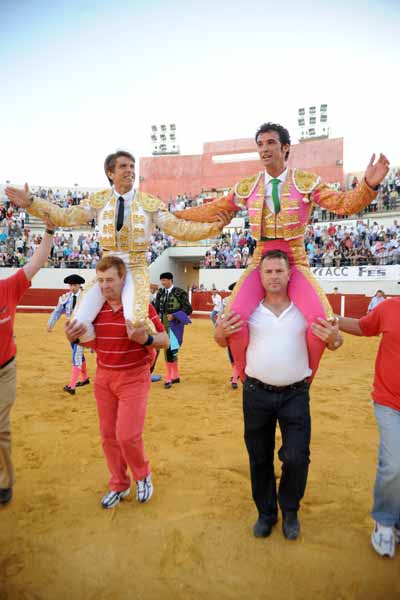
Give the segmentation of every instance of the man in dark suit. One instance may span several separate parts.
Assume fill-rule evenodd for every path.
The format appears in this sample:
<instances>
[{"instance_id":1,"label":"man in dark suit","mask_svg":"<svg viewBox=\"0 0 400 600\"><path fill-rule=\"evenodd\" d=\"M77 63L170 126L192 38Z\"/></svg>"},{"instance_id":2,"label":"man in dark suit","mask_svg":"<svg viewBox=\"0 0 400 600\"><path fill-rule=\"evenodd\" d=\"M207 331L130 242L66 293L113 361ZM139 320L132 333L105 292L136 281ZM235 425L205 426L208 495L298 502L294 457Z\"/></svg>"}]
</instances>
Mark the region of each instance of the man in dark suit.
<instances>
[{"instance_id":1,"label":"man in dark suit","mask_svg":"<svg viewBox=\"0 0 400 600\"><path fill-rule=\"evenodd\" d=\"M166 377L164 386L167 390L172 387L172 384L181 382L178 369L178 353L183 341L184 326L190 323L189 315L193 312L187 293L182 289L173 285L173 275L169 272L165 272L160 275L160 279L161 287L158 292L154 303L155 307L170 338L170 347L165 351L166 369Z\"/></svg>"}]
</instances>

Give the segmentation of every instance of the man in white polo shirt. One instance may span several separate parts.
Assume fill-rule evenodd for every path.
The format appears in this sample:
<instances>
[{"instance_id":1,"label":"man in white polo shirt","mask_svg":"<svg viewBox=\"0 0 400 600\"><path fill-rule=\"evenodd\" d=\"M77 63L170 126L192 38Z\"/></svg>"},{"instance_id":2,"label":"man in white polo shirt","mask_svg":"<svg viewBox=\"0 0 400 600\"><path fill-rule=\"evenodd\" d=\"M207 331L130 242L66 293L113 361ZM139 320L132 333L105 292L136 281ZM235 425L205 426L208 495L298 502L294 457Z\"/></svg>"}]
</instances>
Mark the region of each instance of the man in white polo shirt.
<instances>
[{"instance_id":1,"label":"man in white polo shirt","mask_svg":"<svg viewBox=\"0 0 400 600\"><path fill-rule=\"evenodd\" d=\"M300 531L300 523L297 515L305 490L308 472L311 425L309 406L309 386L308 379L311 374L306 339L307 322L303 315L291 301L287 291L290 275L289 259L285 253L279 250L269 250L260 261L261 282L265 291L265 297L251 315L248 322L250 339L246 355L246 378L243 389L244 435L249 456L253 499L258 509L259 517L253 528L255 537L268 537L277 521L278 502L282 512L284 536L291 541L297 539ZM229 336L239 330L243 324L239 316L231 311L216 326L215 339L219 345L226 346ZM324 341L329 349L335 350L343 343L337 326L324 321L313 329L314 333ZM276 486L274 467L275 434L277 421L282 435L282 446L277 454L283 465L278 492Z\"/></svg>"}]
</instances>

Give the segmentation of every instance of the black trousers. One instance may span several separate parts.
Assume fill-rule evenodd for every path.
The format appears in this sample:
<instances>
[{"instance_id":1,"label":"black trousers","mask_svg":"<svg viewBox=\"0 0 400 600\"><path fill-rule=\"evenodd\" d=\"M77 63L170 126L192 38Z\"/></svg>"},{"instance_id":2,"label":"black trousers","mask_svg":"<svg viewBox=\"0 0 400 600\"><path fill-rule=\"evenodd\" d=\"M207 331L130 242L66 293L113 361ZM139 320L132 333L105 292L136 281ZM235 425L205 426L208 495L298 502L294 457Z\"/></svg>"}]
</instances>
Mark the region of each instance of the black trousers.
<instances>
[{"instance_id":1,"label":"black trousers","mask_svg":"<svg viewBox=\"0 0 400 600\"><path fill-rule=\"evenodd\" d=\"M296 389L277 392L271 392L264 389L252 380L246 379L243 389L244 435L250 463L252 494L260 516L274 519L277 515L278 503L283 512L298 511L305 490L308 472L310 451L311 423L309 407L309 386L306 382ZM277 421L282 435L282 446L277 454L282 463L282 472L277 495L274 467L275 435Z\"/></svg>"}]
</instances>

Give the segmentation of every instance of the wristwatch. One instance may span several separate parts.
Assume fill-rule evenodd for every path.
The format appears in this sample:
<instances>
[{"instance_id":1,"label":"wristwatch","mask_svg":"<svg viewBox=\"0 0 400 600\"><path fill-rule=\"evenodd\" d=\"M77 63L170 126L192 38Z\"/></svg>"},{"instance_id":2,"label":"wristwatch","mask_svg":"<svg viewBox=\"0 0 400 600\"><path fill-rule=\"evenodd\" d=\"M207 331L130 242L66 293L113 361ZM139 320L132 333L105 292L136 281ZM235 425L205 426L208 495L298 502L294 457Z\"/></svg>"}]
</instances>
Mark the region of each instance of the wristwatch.
<instances>
[{"instance_id":1,"label":"wristwatch","mask_svg":"<svg viewBox=\"0 0 400 600\"><path fill-rule=\"evenodd\" d=\"M154 337L152 335L148 334L148 337L146 341L141 345L145 346L149 346L152 345L154 341Z\"/></svg>"}]
</instances>

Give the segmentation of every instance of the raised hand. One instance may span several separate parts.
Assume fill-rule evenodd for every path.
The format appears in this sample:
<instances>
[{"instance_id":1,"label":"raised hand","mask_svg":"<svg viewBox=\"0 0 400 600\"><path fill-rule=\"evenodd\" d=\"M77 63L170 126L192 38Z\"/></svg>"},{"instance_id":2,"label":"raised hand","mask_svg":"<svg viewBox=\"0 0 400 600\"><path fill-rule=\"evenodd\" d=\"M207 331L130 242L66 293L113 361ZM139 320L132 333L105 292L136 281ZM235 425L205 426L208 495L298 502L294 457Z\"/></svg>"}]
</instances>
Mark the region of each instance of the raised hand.
<instances>
[{"instance_id":1,"label":"raised hand","mask_svg":"<svg viewBox=\"0 0 400 600\"><path fill-rule=\"evenodd\" d=\"M24 188L20 189L9 186L5 188L5 192L10 201L17 206L22 208L26 208L30 206L31 202L31 195L28 184L25 182Z\"/></svg>"},{"instance_id":2,"label":"raised hand","mask_svg":"<svg viewBox=\"0 0 400 600\"><path fill-rule=\"evenodd\" d=\"M221 230L226 226L229 224L232 219L233 215L234 214L230 212L225 210L221 210L215 217L213 220L219 223L220 228Z\"/></svg>"},{"instance_id":3,"label":"raised hand","mask_svg":"<svg viewBox=\"0 0 400 600\"><path fill-rule=\"evenodd\" d=\"M381 153L376 163L374 165L375 158L375 154L373 154L365 172L365 179L368 185L373 188L377 187L386 176L389 171L390 163L388 159Z\"/></svg>"}]
</instances>

